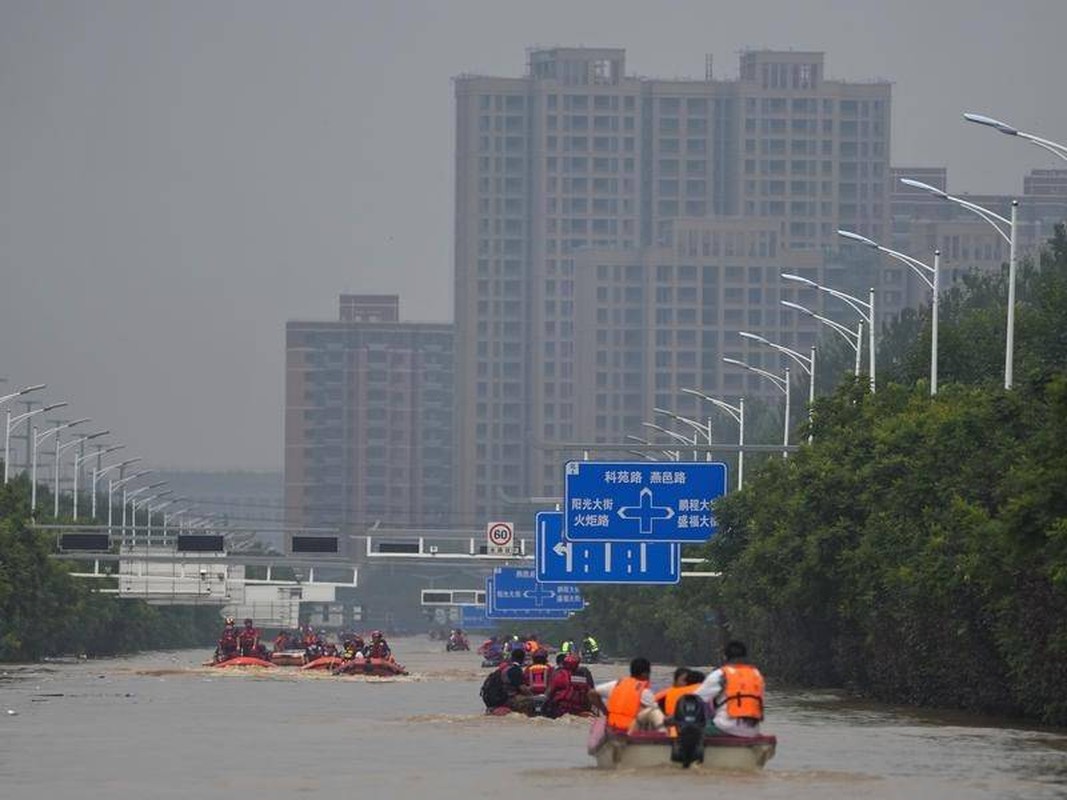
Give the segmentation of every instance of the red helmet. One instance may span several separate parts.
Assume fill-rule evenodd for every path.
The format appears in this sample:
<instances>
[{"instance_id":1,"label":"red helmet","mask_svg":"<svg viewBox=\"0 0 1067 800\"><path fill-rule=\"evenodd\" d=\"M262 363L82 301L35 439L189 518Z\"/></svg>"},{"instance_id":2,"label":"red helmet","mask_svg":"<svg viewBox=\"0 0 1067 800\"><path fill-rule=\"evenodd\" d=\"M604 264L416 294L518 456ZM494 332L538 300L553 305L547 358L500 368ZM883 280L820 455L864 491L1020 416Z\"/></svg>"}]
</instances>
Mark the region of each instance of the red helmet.
<instances>
[{"instance_id":1,"label":"red helmet","mask_svg":"<svg viewBox=\"0 0 1067 800\"><path fill-rule=\"evenodd\" d=\"M565 668L573 670L579 666L580 662L580 657L574 653L570 653L565 656L562 663Z\"/></svg>"},{"instance_id":2,"label":"red helmet","mask_svg":"<svg viewBox=\"0 0 1067 800\"><path fill-rule=\"evenodd\" d=\"M373 639L377 639L382 638L383 635L381 630L375 630L371 632L371 636Z\"/></svg>"}]
</instances>

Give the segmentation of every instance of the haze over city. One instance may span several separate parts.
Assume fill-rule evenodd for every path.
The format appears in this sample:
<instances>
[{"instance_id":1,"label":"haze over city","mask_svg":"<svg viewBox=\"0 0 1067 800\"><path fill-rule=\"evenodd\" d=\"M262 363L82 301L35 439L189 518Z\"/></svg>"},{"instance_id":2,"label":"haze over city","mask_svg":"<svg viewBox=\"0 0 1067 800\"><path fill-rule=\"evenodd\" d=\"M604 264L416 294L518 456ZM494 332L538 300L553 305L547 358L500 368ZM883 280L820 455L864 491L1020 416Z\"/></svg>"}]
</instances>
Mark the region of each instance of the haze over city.
<instances>
[{"instance_id":1,"label":"haze over city","mask_svg":"<svg viewBox=\"0 0 1067 800\"><path fill-rule=\"evenodd\" d=\"M147 461L169 467L280 469L286 322L293 319L335 319L340 293L399 293L403 320L448 322L452 316L455 109L451 78L468 72L521 77L527 47L545 44L625 47L628 74L701 78L710 52L717 78L736 77L738 51L748 47L824 51L828 78L892 81L891 164L946 167L953 192L1020 193L1024 172L1059 165L1038 150L961 121L961 111L985 112L1056 140L1067 138L1067 110L1061 102L1060 36L1067 19L1067 3L883 2L831 0L803 3L612 2L286 3L7 2L0 6L0 331L0 394L31 383L49 383L48 400L68 400L73 416L90 416Z\"/></svg>"}]
</instances>

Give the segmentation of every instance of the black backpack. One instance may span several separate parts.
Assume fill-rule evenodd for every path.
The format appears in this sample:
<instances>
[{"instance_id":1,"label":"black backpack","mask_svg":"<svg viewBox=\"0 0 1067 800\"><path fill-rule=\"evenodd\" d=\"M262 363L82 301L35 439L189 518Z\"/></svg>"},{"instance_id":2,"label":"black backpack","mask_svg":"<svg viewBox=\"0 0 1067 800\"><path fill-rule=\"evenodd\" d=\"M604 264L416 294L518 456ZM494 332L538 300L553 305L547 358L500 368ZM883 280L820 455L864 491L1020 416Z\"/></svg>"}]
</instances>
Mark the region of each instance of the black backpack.
<instances>
[{"instance_id":1,"label":"black backpack","mask_svg":"<svg viewBox=\"0 0 1067 800\"><path fill-rule=\"evenodd\" d=\"M480 690L480 695L487 708L490 709L506 705L509 697L504 681L504 672L499 668L494 668L484 680Z\"/></svg>"},{"instance_id":2,"label":"black backpack","mask_svg":"<svg viewBox=\"0 0 1067 800\"><path fill-rule=\"evenodd\" d=\"M695 761L700 763L704 762L704 733L707 717L705 702L695 694L685 694L678 698L674 713L674 723L679 730L672 744L671 760L687 768Z\"/></svg>"}]
</instances>

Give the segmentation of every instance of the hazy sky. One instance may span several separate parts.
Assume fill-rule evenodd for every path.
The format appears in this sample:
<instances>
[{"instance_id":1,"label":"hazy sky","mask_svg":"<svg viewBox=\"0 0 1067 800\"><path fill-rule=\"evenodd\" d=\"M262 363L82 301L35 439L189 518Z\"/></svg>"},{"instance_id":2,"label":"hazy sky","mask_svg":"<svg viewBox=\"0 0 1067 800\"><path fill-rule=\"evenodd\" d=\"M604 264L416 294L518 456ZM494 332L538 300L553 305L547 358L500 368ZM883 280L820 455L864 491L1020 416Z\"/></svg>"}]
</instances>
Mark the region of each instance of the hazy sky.
<instances>
[{"instance_id":1,"label":"hazy sky","mask_svg":"<svg viewBox=\"0 0 1067 800\"><path fill-rule=\"evenodd\" d=\"M630 74L702 77L705 53L713 53L718 77L736 76L737 51L758 46L827 51L827 76L853 80L883 78L893 81L892 157L894 165L947 165L952 190L1020 192L1025 170L1059 166L1041 150L960 120L962 110L984 111L1054 140L1067 141L1067 107L1063 94L1067 2L961 0L601 1L373 2L0 0L0 375L12 384L49 383L48 400L70 400L72 414L89 416L154 465L189 468L279 468L283 452L284 324L288 319L334 319L340 292L399 292L405 320L451 320L453 121L451 76L466 72L520 76L527 46L543 44L625 46Z\"/></svg>"}]
</instances>

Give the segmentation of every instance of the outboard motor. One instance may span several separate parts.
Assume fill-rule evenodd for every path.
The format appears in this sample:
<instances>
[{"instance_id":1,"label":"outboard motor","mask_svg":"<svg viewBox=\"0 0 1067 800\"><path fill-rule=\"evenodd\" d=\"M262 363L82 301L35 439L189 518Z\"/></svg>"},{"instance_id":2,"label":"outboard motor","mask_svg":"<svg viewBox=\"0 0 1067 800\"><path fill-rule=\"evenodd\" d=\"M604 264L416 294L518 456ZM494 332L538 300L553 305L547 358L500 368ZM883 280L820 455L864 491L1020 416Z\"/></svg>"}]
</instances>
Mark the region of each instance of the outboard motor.
<instances>
[{"instance_id":1,"label":"outboard motor","mask_svg":"<svg viewBox=\"0 0 1067 800\"><path fill-rule=\"evenodd\" d=\"M685 694L680 697L675 706L674 719L677 730L677 736L672 745L671 761L683 764L683 768L688 768L694 761L702 764L704 760L704 732L707 719L705 702L695 694Z\"/></svg>"}]
</instances>

